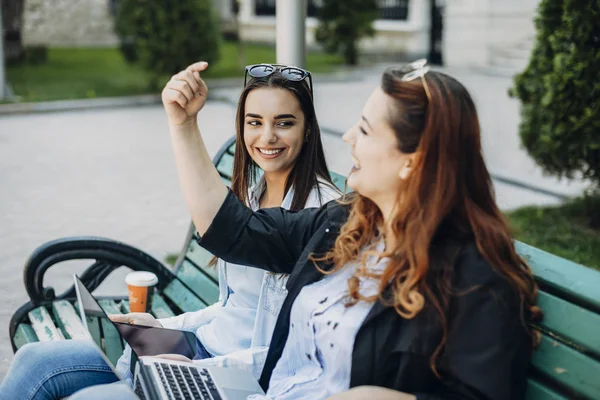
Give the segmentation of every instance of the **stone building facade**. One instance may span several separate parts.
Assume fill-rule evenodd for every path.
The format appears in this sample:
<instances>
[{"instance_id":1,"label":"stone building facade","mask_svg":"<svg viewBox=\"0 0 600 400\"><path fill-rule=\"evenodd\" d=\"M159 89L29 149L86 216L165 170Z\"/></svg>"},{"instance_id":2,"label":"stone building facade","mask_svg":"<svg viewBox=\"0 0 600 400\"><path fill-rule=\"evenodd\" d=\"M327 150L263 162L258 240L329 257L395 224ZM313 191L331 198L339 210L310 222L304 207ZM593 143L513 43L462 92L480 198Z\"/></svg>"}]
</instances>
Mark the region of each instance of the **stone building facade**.
<instances>
[{"instance_id":1,"label":"stone building facade","mask_svg":"<svg viewBox=\"0 0 600 400\"><path fill-rule=\"evenodd\" d=\"M504 74L511 74L521 69L526 65L533 43L535 32L533 19L539 0L379 0L380 7L406 8L402 18L392 18L382 19L375 21L376 35L372 38L364 39L360 44L361 51L368 56L380 54L390 59L410 60L425 56L432 58L435 52L439 52L444 65L451 66L485 68ZM240 35L244 40L271 43L275 43L275 16L264 12L265 5L274 5L277 0L238 0L240 6L239 17ZM308 46L315 45L314 32L318 21L309 15L306 21L306 42ZM227 20L233 17L225 1L220 7L221 16ZM307 0L309 4L319 3L319 0Z\"/></svg>"},{"instance_id":2,"label":"stone building facade","mask_svg":"<svg viewBox=\"0 0 600 400\"><path fill-rule=\"evenodd\" d=\"M23 18L22 36L24 45L44 45L61 47L80 46L114 46L118 44L118 40L113 28L113 17L111 13L112 0L25 0L25 8Z\"/></svg>"},{"instance_id":3,"label":"stone building facade","mask_svg":"<svg viewBox=\"0 0 600 400\"><path fill-rule=\"evenodd\" d=\"M523 69L528 61L535 35L534 19L539 0L446 0L444 14L443 51L445 64L451 66L468 66L491 69L500 72L510 73Z\"/></svg>"}]
</instances>

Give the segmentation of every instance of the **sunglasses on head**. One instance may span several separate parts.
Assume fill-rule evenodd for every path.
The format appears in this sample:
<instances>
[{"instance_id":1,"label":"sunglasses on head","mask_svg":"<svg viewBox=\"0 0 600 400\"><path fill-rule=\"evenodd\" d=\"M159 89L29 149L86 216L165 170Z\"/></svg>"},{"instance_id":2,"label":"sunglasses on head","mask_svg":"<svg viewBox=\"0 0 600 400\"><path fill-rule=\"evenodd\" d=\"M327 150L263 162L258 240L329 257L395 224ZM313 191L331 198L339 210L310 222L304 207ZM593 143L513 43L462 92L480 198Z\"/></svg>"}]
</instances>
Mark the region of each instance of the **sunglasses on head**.
<instances>
[{"instance_id":1,"label":"sunglasses on head","mask_svg":"<svg viewBox=\"0 0 600 400\"><path fill-rule=\"evenodd\" d=\"M279 72L282 77L290 81L300 82L308 78L310 94L312 99L313 94L312 89L312 80L311 73L308 71L297 67L278 64L257 64L255 65L250 65L245 67L244 88L246 85L248 76L258 79L267 77L275 72Z\"/></svg>"},{"instance_id":2,"label":"sunglasses on head","mask_svg":"<svg viewBox=\"0 0 600 400\"><path fill-rule=\"evenodd\" d=\"M396 71L401 74L400 80L405 82L420 78L422 81L425 92L428 99L431 103L431 94L428 86L426 81L424 77L426 73L431 69L427 64L427 59L420 59L413 62L397 68Z\"/></svg>"}]
</instances>

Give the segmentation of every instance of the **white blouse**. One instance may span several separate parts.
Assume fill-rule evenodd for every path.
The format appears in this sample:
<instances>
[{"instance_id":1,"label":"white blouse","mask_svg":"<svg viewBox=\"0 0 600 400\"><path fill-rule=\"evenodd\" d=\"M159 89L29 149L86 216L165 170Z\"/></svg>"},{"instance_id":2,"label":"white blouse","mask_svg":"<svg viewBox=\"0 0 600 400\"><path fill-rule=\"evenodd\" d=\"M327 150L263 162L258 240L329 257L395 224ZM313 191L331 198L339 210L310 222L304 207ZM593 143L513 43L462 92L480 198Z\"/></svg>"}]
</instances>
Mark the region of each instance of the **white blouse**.
<instances>
[{"instance_id":1,"label":"white blouse","mask_svg":"<svg viewBox=\"0 0 600 400\"><path fill-rule=\"evenodd\" d=\"M349 389L353 347L356 334L374 304L362 300L350 307L346 307L348 296L348 281L353 275L359 263L353 262L319 281L302 288L291 309L289 335L281 357L273 371L267 395L252 395L248 399L322 399ZM371 296L377 293L379 279L361 277L360 289L362 296ZM367 258L367 267L374 272L382 272L387 264L388 259L372 255ZM379 240L374 247L377 254L381 254L385 248L384 240Z\"/></svg>"}]
</instances>

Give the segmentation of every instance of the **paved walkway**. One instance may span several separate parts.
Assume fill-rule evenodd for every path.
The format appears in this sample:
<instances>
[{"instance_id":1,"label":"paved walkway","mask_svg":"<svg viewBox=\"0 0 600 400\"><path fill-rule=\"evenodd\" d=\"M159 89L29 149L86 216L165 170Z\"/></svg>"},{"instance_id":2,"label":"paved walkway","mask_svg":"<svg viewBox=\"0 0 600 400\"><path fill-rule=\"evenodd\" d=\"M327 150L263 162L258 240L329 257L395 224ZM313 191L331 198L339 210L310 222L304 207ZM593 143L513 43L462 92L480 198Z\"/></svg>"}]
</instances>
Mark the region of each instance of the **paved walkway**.
<instances>
[{"instance_id":1,"label":"paved walkway","mask_svg":"<svg viewBox=\"0 0 600 400\"><path fill-rule=\"evenodd\" d=\"M179 251L190 220L179 187L164 113L159 105L134 108L109 109L0 117L0 185L3 194L0 198L0 340L0 379L4 376L12 356L8 334L8 324L13 311L27 300L22 279L23 266L30 252L45 241L67 236L90 235L110 237L139 247L161 260L169 252ZM580 183L567 183L543 176L519 146L517 134L518 110L516 101L506 97L509 79L486 76L473 71L451 71L471 90L478 105L483 127L486 159L494 176L499 204L505 210L527 204L556 204L562 195L579 194L584 186ZM377 83L381 67L354 75L355 81L331 83L316 80L315 100L322 127L329 166L337 172L346 173L351 165L349 154L338 136L355 122L368 95ZM199 120L211 154L234 132L234 109L231 104L240 92L236 90L213 90L213 97L230 101L210 101ZM46 285L53 285L59 294L71 281L70 274L84 269L87 263L71 263L49 273ZM125 293L122 271L107 281L99 290L104 294ZM521 187L504 182L521 182ZM542 189L537 192L522 186Z\"/></svg>"}]
</instances>

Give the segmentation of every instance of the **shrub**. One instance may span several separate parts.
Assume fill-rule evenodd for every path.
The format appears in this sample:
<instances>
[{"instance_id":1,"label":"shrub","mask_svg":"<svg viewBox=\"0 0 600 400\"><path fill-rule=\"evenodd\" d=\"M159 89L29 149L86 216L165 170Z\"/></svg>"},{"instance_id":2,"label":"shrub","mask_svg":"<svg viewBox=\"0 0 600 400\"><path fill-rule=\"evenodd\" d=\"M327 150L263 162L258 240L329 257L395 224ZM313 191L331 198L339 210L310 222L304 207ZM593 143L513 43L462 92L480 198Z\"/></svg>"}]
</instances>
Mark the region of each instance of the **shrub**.
<instances>
[{"instance_id":1,"label":"shrub","mask_svg":"<svg viewBox=\"0 0 600 400\"><path fill-rule=\"evenodd\" d=\"M38 65L45 64L48 59L48 47L41 45L37 45L35 46L29 46L25 47L24 51L25 63L32 65Z\"/></svg>"},{"instance_id":2,"label":"shrub","mask_svg":"<svg viewBox=\"0 0 600 400\"><path fill-rule=\"evenodd\" d=\"M358 44L361 38L375 35L375 31L372 25L379 15L378 5L376 0L322 0L322 6L318 8L317 15L319 22L315 35L316 40L323 45L326 52L333 53L341 53L346 63L353 65L357 64L358 60Z\"/></svg>"},{"instance_id":3,"label":"shrub","mask_svg":"<svg viewBox=\"0 0 600 400\"><path fill-rule=\"evenodd\" d=\"M521 113L520 136L523 145L544 171L561 177L589 179L592 183L591 191L596 192L600 186L600 80L597 75L600 70L600 11L595 1L579 0L541 0L535 22L537 31L534 48L527 68L515 77L514 86L510 93L521 101ZM590 202L590 219L598 224L600 212L597 202Z\"/></svg>"},{"instance_id":4,"label":"shrub","mask_svg":"<svg viewBox=\"0 0 600 400\"><path fill-rule=\"evenodd\" d=\"M121 39L121 49L126 59L132 62L138 62L157 77L164 74L173 75L194 62L202 60L212 63L217 61L219 56L220 34L218 19L214 14L211 0L122 0L117 11L117 16L115 26L117 33Z\"/></svg>"}]
</instances>

